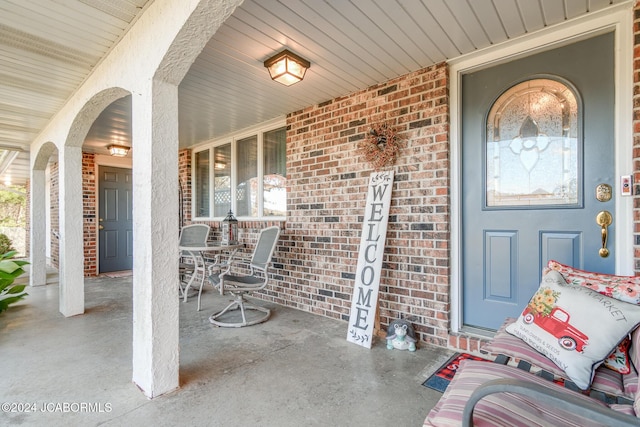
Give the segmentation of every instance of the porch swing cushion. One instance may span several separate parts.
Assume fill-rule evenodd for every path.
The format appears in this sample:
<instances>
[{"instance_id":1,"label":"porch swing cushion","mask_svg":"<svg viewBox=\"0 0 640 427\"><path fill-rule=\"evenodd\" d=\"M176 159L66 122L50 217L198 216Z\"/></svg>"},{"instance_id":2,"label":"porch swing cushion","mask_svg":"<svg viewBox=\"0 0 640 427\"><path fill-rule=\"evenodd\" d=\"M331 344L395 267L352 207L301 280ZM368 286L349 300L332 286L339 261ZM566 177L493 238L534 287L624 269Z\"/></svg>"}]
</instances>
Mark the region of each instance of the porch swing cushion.
<instances>
[{"instance_id":1,"label":"porch swing cushion","mask_svg":"<svg viewBox=\"0 0 640 427\"><path fill-rule=\"evenodd\" d=\"M552 270L544 275L540 287L516 322L506 327L506 331L518 337L551 360L581 389L585 390L590 387L595 370L628 335L640 322L640 306L614 299L584 287L568 284L559 272Z\"/></svg>"},{"instance_id":2,"label":"porch swing cushion","mask_svg":"<svg viewBox=\"0 0 640 427\"><path fill-rule=\"evenodd\" d=\"M531 366L526 368L536 375L544 372L551 374L556 382L562 383L570 380L564 371L542 354L519 338L506 332L506 327L515 322L516 318L507 318L494 337L481 348L482 352L487 354L491 357L502 355L507 356L515 365L524 362ZM596 369L591 386L591 390L602 393L609 396L620 397L633 400L638 390L638 375L632 363L629 374L624 375L605 368L603 365ZM640 336L640 332L635 333Z\"/></svg>"}]
</instances>

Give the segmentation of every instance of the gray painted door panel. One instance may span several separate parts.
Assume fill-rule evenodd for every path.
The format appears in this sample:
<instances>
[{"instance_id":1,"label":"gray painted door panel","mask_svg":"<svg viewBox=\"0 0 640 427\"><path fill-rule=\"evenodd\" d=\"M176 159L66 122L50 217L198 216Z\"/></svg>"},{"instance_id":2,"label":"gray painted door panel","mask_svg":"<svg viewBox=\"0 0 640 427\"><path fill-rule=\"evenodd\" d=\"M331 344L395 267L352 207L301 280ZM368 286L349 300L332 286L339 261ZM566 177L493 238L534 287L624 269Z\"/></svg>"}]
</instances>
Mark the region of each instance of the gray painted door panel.
<instances>
[{"instance_id":1,"label":"gray painted door panel","mask_svg":"<svg viewBox=\"0 0 640 427\"><path fill-rule=\"evenodd\" d=\"M551 259L583 269L613 273L615 254L613 250L616 221L613 198L608 202L598 202L595 197L595 187L606 182L614 188L614 43L613 34L609 33L570 45L464 75L462 79L462 182L463 324L469 326L496 330L507 316L517 317L539 285L543 266ZM579 207L566 208L486 209L483 195L485 190L485 138L487 114L496 98L513 85L536 76L556 76L573 84L581 98L583 111L583 167L578 176L582 181ZM598 250L602 244L601 230L594 219L600 210L607 210L614 215L607 244L612 254L607 258L599 257Z\"/></svg>"},{"instance_id":2,"label":"gray painted door panel","mask_svg":"<svg viewBox=\"0 0 640 427\"><path fill-rule=\"evenodd\" d=\"M99 226L103 226L99 233L99 269L100 273L132 269L133 251L132 208L132 175L130 169L100 166L99 171Z\"/></svg>"}]
</instances>

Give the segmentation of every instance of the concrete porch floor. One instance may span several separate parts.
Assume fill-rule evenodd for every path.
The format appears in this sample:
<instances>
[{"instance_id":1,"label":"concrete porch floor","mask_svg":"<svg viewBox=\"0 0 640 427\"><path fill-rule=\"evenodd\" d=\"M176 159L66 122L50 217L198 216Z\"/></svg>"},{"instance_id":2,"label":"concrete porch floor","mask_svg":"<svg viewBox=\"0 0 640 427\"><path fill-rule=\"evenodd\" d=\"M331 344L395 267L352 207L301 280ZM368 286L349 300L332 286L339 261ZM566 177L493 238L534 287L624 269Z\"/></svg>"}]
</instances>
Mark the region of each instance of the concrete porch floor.
<instances>
[{"instance_id":1,"label":"concrete porch floor","mask_svg":"<svg viewBox=\"0 0 640 427\"><path fill-rule=\"evenodd\" d=\"M59 312L57 276L53 275L50 285L28 289L29 296L0 315L0 359L2 363L2 385L0 389L0 403L14 403L13 408L2 407L0 425L49 426L249 426L420 426L441 394L420 384L453 353L445 349L421 345L415 353L386 349L384 340L377 339L371 350L346 342L347 323L276 305L258 302L273 309L271 319L265 323L243 328L217 328L208 322L209 315L227 304L229 296L221 296L210 287L203 294L202 311L196 312L196 297L180 305L180 389L149 401L132 382L132 277L101 277L85 279L86 314L65 319Z\"/></svg>"}]
</instances>

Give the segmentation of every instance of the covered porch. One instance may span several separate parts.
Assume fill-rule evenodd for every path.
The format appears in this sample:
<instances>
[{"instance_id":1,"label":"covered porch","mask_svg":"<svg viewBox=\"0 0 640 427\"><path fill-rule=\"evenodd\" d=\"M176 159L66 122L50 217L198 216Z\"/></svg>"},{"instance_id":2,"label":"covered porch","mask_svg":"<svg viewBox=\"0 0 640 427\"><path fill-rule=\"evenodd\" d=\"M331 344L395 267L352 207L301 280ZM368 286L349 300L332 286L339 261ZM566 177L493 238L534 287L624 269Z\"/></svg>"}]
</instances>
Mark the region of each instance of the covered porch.
<instances>
[{"instance_id":1,"label":"covered porch","mask_svg":"<svg viewBox=\"0 0 640 427\"><path fill-rule=\"evenodd\" d=\"M358 36L364 17L382 7L399 29L414 28L412 36L398 30L390 47L374 20L362 29L380 48L365 61L358 39L346 53L338 42L332 51L304 31L322 27L321 34L339 34L334 22L349 12L324 1L321 14L309 8L310 1L270 2L273 22L260 37L268 41L247 61L247 50L234 44L237 25L249 32L264 13L259 1L154 0L92 71L30 139L31 162L28 168L31 196L30 258L33 266L28 299L16 307L3 325L1 356L11 362L5 401L68 402L110 405L111 412L72 415L80 420L120 424L190 421L194 424L340 425L355 420L364 425L418 425L439 395L421 386L425 373L445 360L453 349L475 353L486 336L466 328L462 312L461 213L465 190L461 184L461 76L473 70L604 33L613 34L615 93L613 191L618 195L617 177L633 175L638 182L637 113L638 6L633 1L597 1L574 8L579 2L528 2L506 1L500 15L493 2L480 2L476 13L449 10L451 3L437 2L434 10L423 7L426 2L347 2L356 18L348 25ZM263 325L241 330L219 330L208 324L208 315L228 300L208 291L201 312L175 298L177 235L179 221L218 224L219 216L198 213L197 153L215 153L219 137L245 137L248 129L271 120L286 128L286 211L284 217L241 217L242 242L252 243L259 229L276 224L282 228L274 284L261 298L276 308L274 318ZM383 328L396 318L410 318L418 330L420 350L416 354L388 351L378 344L370 352L346 342L345 335L369 167L357 156L357 142L368 135L371 125L390 117L402 128L407 144L395 167L397 175L379 307ZM99 150L84 139L100 115L123 99L130 109L132 151L125 165L133 173L133 277L112 279L85 277L99 239L97 211L85 202L95 197ZM638 190L630 197L616 197L615 272L626 275L638 271ZM286 92L268 79L262 60L287 45L313 61L306 80ZM261 98L270 114L237 124L230 113L233 100L251 91L243 76L270 92ZM452 34L438 40L439 55L406 64L408 45L428 46L425 30L455 28ZM52 243L61 268L59 285L45 285L46 248ZM229 74L234 78L213 85L203 102L187 103L203 93L189 85L200 75L211 78ZM241 67L224 73L228 49L211 61L207 47L231 46ZM193 118L197 112L236 127L220 129L206 120L209 133L198 136ZM395 13L399 5L421 5L421 23ZM70 418L37 413L33 422L69 424ZM47 194L47 171L54 167L57 193ZM486 24L473 27L487 40L466 34L474 18ZM198 74L198 65L211 62L221 67ZM59 222L47 228L47 212ZM281 23L283 14L299 25ZM472 1L455 4L470 11ZM245 98L236 109L254 104ZM297 101L276 108L276 101ZM444 14L427 21L428 14ZM391 64L398 69L380 72Z\"/></svg>"},{"instance_id":2,"label":"covered porch","mask_svg":"<svg viewBox=\"0 0 640 427\"><path fill-rule=\"evenodd\" d=\"M298 426L343 425L389 425L390 420L402 426L420 425L441 394L421 385L427 376L450 356L451 351L422 344L415 353L386 349L384 340L378 340L370 351L346 342L344 322L273 304L274 312L269 322L246 328L217 328L209 323L208 316L228 302L228 296L221 296L210 288L203 294L203 310L197 313L195 297L180 306L180 390L149 401L130 380L132 319L132 280L131 276L115 278L105 277L88 278L85 283L86 312L83 316L64 318L58 312L58 287L56 283L29 289L28 299L13 307L11 315L0 324L0 358L3 362L3 385L0 397L1 402L18 402L36 405L37 411L3 412L0 421L3 425L198 425L221 426L244 425Z\"/></svg>"}]
</instances>

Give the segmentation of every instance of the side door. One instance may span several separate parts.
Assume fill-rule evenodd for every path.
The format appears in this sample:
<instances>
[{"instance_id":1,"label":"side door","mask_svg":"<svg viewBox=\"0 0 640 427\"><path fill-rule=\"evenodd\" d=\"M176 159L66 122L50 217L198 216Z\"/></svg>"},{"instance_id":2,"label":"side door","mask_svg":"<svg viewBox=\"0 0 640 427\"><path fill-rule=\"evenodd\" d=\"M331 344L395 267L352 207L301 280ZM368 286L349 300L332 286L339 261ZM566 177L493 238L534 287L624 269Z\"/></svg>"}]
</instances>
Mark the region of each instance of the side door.
<instances>
[{"instance_id":1,"label":"side door","mask_svg":"<svg viewBox=\"0 0 640 427\"><path fill-rule=\"evenodd\" d=\"M133 263L132 179L131 169L99 166L99 216L98 220L99 236L99 273L127 270L132 269Z\"/></svg>"},{"instance_id":2,"label":"side door","mask_svg":"<svg viewBox=\"0 0 640 427\"><path fill-rule=\"evenodd\" d=\"M515 317L521 312L540 283L542 269L550 258L577 268L610 273L614 271L616 255L613 251L615 230L614 193L610 189L614 187L614 33L609 33L467 74L462 77L462 210L463 322L466 327L496 330L506 317ZM595 221L601 211L609 212L612 223L604 228ZM608 251L600 251L605 244Z\"/></svg>"}]
</instances>

